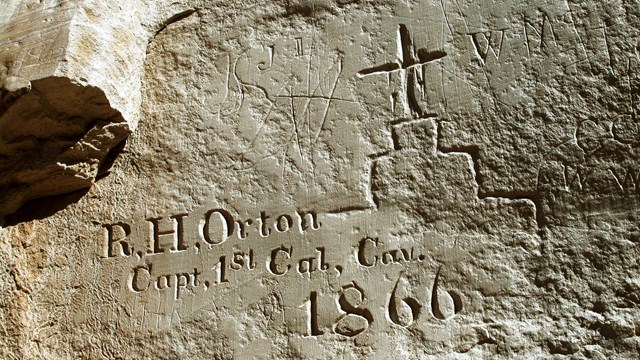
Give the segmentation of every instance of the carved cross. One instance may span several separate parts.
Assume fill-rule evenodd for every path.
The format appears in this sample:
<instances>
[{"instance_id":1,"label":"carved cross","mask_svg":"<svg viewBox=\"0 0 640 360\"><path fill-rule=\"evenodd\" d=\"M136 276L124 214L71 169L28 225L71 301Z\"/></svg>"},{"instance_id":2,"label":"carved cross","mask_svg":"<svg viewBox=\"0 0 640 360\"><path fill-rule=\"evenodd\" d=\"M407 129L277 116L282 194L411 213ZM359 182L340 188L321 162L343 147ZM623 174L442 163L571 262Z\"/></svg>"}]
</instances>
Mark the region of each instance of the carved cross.
<instances>
[{"instance_id":1,"label":"carved cross","mask_svg":"<svg viewBox=\"0 0 640 360\"><path fill-rule=\"evenodd\" d=\"M422 91L418 85L424 85L424 79L421 78L418 70L428 63L435 61L446 56L446 52L442 51L434 51L430 52L424 48L416 49L411 38L408 28L405 24L400 24L398 30L398 40L397 38L398 50L396 61L364 69L358 72L358 76L363 77L371 75L385 74L390 75L396 72L401 72L401 76L403 77L405 90L403 96L406 100L410 111L418 117L422 117L425 115L420 105L416 91Z\"/></svg>"}]
</instances>

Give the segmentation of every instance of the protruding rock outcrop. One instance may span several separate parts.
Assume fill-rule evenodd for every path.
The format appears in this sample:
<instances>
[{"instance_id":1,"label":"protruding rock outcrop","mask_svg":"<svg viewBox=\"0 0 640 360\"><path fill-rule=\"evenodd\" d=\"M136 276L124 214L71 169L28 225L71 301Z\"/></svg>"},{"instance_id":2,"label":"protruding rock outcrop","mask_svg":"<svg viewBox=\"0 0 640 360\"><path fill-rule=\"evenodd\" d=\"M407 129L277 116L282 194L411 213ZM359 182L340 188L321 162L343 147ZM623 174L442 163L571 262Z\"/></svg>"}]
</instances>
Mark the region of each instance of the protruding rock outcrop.
<instances>
[{"instance_id":1,"label":"protruding rock outcrop","mask_svg":"<svg viewBox=\"0 0 640 360\"><path fill-rule=\"evenodd\" d=\"M115 1L62 1L58 0L35 3L11 0L3 8L4 14L0 16L0 217L13 213L28 200L64 194L91 186L109 152L137 127L141 98L140 89L147 44L155 32L177 13L183 11L178 2L164 7L163 2L151 4L141 1L126 7ZM153 13L141 20L142 9L153 7Z\"/></svg>"}]
</instances>

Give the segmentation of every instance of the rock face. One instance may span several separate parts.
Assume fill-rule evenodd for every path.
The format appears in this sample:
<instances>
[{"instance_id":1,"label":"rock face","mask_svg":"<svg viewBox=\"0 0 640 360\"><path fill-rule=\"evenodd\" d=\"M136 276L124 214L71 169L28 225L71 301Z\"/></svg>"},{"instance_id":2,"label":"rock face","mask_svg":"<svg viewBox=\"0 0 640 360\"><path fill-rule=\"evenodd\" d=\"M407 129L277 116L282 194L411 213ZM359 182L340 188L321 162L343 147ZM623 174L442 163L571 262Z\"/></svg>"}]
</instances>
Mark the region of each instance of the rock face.
<instances>
[{"instance_id":1,"label":"rock face","mask_svg":"<svg viewBox=\"0 0 640 360\"><path fill-rule=\"evenodd\" d=\"M640 8L628 2L324 1L253 2L179 1L9 1L0 19L0 215L5 221L0 233L0 304L2 359L108 358L354 358L472 358L637 359L640 355L640 166L638 35Z\"/></svg>"},{"instance_id":2,"label":"rock face","mask_svg":"<svg viewBox=\"0 0 640 360\"><path fill-rule=\"evenodd\" d=\"M155 32L167 24L148 15L146 23L141 20L143 9L153 10L157 17L166 17L167 13L176 12L168 21L176 20L185 11L177 2L164 8L161 1L151 6L143 4L131 11L115 1L16 1L10 0L0 20L0 174L0 217L15 213L26 201L69 193L91 186L112 149L122 142L137 125L139 119L141 95L141 80L144 70L146 45Z\"/></svg>"}]
</instances>

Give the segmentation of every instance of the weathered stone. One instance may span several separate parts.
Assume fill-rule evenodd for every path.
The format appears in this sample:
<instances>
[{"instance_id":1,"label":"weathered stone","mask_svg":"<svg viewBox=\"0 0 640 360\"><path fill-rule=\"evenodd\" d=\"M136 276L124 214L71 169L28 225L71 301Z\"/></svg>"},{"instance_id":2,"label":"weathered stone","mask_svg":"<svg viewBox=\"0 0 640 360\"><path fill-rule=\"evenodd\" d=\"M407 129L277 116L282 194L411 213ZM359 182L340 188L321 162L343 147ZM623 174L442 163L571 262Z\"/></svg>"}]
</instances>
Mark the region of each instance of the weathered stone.
<instances>
[{"instance_id":1,"label":"weathered stone","mask_svg":"<svg viewBox=\"0 0 640 360\"><path fill-rule=\"evenodd\" d=\"M138 126L141 96L141 80L147 44L157 31L191 10L185 9L178 3L167 6L160 3L149 5L141 3L134 10L116 2L82 0L68 1L53 0L35 3L30 1L10 1L0 23L0 153L2 164L0 168L0 217L13 213L28 200L64 194L91 186L109 152ZM153 8L157 15L148 17L146 22L142 21L143 11Z\"/></svg>"},{"instance_id":2,"label":"weathered stone","mask_svg":"<svg viewBox=\"0 0 640 360\"><path fill-rule=\"evenodd\" d=\"M637 59L638 7L629 3L523 2L290 1L286 2L135 1L125 5L114 1L31 2L10 0L0 19L3 99L0 105L0 215L6 218L0 233L0 315L3 358L328 358L555 358L634 359L639 357L640 301L638 154L639 145Z\"/></svg>"}]
</instances>

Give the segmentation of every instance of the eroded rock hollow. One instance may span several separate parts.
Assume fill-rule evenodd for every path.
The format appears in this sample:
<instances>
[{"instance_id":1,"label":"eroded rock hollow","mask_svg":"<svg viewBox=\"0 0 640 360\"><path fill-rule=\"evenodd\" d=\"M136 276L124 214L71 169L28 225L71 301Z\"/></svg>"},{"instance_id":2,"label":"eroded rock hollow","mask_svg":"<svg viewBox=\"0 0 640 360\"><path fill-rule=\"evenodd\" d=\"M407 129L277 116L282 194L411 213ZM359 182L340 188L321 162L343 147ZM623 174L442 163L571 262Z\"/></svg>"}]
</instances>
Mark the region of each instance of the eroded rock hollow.
<instances>
[{"instance_id":1,"label":"eroded rock hollow","mask_svg":"<svg viewBox=\"0 0 640 360\"><path fill-rule=\"evenodd\" d=\"M640 356L639 129L638 4L622 1L354 1L300 0L280 2L196 1L8 1L0 18L0 174L0 279L1 357L6 359L243 358L452 359L636 359Z\"/></svg>"}]
</instances>

